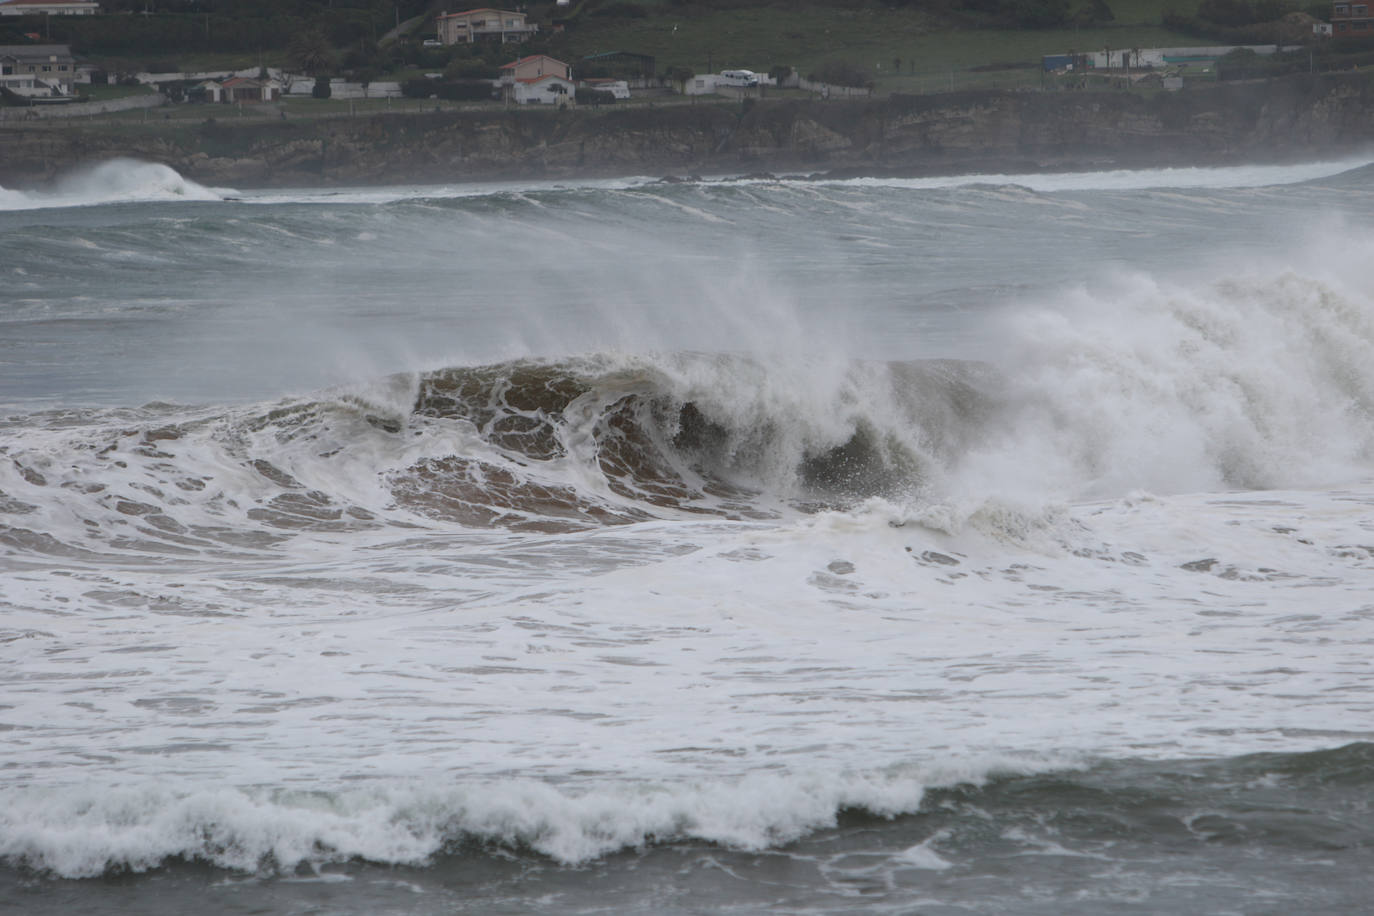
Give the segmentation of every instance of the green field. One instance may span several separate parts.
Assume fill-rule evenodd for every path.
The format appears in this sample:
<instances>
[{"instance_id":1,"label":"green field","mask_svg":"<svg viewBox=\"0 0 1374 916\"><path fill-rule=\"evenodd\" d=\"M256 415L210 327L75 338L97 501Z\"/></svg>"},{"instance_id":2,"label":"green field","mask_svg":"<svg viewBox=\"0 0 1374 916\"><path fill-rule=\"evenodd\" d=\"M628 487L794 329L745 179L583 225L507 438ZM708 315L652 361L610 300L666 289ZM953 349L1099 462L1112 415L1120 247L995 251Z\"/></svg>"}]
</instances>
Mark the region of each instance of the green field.
<instances>
[{"instance_id":1,"label":"green field","mask_svg":"<svg viewBox=\"0 0 1374 916\"><path fill-rule=\"evenodd\" d=\"M150 94L156 91L151 87L140 85L127 86L119 85L90 84L76 86L77 93L92 101L106 101L140 95Z\"/></svg>"},{"instance_id":2,"label":"green field","mask_svg":"<svg viewBox=\"0 0 1374 916\"><path fill-rule=\"evenodd\" d=\"M584 56L618 50L654 56L659 76L681 67L699 74L741 67L764 73L782 65L805 77L840 61L870 80L879 94L978 88L1017 88L1041 85L1040 59L1046 54L1215 43L1164 30L1160 24L1166 11L1193 16L1200 0L1105 0L1115 18L1091 27L1043 29L1003 28L993 13L948 12L966 0L893 7L876 0L803 0L793 3L742 0L727 8L715 8L716 0L576 0L570 11L547 0L532 0L528 11L543 30L531 45L457 47L418 54L420 39L434 35L432 17L414 31L413 42L368 51L372 79L399 80L442 69L450 56L462 62L479 53L489 65L533 52L545 52L579 66ZM191 70L240 69L246 66L286 66L290 56L279 33L273 46L251 54L160 52L140 58L99 58L95 61L113 72L140 70L150 57ZM331 76L349 76L349 55L357 57L360 47L338 48ZM1071 17L1083 12L1092 0L1068 0ZM314 114L318 111L293 100L290 113ZM567 16L567 30L555 33L552 21ZM435 3L430 10L472 5ZM337 101L318 110L339 110Z\"/></svg>"},{"instance_id":3,"label":"green field","mask_svg":"<svg viewBox=\"0 0 1374 916\"><path fill-rule=\"evenodd\" d=\"M549 52L575 60L591 53L620 50L655 56L659 74L681 65L701 73L727 68L746 68L760 72L785 64L804 76L828 61L844 60L869 70L881 91L904 91L954 76L955 86L1038 79L1038 70L967 73L973 68L1020 63L1037 65L1044 54L1126 47L1184 46L1209 43L1166 31L1159 24L1166 8L1191 14L1197 0L1108 0L1116 19L1096 28L1035 30L987 28L950 29L947 22L919 10L870 4L839 8L833 5L804 2L788 9L774 6L688 12L673 4L641 2L651 13L644 18L577 17L566 33L549 41Z\"/></svg>"}]
</instances>

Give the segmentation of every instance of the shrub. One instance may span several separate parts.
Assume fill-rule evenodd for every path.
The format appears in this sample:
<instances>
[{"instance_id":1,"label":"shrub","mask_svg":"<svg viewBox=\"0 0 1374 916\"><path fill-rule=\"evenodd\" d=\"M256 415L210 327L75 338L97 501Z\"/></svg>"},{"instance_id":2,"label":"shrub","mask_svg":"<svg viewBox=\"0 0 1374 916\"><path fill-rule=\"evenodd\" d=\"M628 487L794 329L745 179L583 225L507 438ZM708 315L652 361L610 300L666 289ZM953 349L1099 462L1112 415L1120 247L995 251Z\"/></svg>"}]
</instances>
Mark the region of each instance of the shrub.
<instances>
[{"instance_id":1,"label":"shrub","mask_svg":"<svg viewBox=\"0 0 1374 916\"><path fill-rule=\"evenodd\" d=\"M328 75L324 74L320 74L315 77L315 82L311 94L313 98L320 99L329 99L332 95L332 90Z\"/></svg>"},{"instance_id":2,"label":"shrub","mask_svg":"<svg viewBox=\"0 0 1374 916\"><path fill-rule=\"evenodd\" d=\"M812 81L839 86L861 88L873 86L873 77L866 68L846 60L832 60L824 63L808 78Z\"/></svg>"},{"instance_id":3,"label":"shrub","mask_svg":"<svg viewBox=\"0 0 1374 916\"><path fill-rule=\"evenodd\" d=\"M451 81L494 79L500 77L500 68L480 58L475 59L455 59L444 69L444 76L446 80Z\"/></svg>"},{"instance_id":4,"label":"shrub","mask_svg":"<svg viewBox=\"0 0 1374 916\"><path fill-rule=\"evenodd\" d=\"M482 80L459 80L438 82L431 91L440 98L453 101L486 101L494 98L495 90L490 82Z\"/></svg>"},{"instance_id":5,"label":"shrub","mask_svg":"<svg viewBox=\"0 0 1374 916\"><path fill-rule=\"evenodd\" d=\"M436 94L437 81L421 77L406 80L401 85L402 96L408 98L424 99Z\"/></svg>"},{"instance_id":6,"label":"shrub","mask_svg":"<svg viewBox=\"0 0 1374 916\"><path fill-rule=\"evenodd\" d=\"M647 17L647 12L642 6L623 0L619 2L613 2L589 12L589 16L613 18L643 18Z\"/></svg>"},{"instance_id":7,"label":"shrub","mask_svg":"<svg viewBox=\"0 0 1374 916\"><path fill-rule=\"evenodd\" d=\"M587 105L598 106L604 104L611 104L615 102L615 97L613 93L607 90L603 90L587 88L577 88L575 94L575 100L578 105Z\"/></svg>"}]
</instances>

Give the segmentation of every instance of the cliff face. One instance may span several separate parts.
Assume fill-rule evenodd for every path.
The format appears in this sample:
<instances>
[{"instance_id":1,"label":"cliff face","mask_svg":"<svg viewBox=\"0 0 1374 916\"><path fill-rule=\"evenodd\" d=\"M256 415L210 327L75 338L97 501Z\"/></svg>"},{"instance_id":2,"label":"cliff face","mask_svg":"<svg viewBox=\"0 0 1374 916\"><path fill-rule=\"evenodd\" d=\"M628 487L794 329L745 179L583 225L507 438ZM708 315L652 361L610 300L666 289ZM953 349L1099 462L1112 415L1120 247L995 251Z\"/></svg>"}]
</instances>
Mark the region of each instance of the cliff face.
<instances>
[{"instance_id":1,"label":"cliff face","mask_svg":"<svg viewBox=\"0 0 1374 916\"><path fill-rule=\"evenodd\" d=\"M693 105L566 112L534 110L416 114L271 122L206 122L187 126L171 121L103 127L22 122L0 125L0 185L18 187L40 184L83 162L125 156L164 163L202 183L239 186L345 184L622 174L738 173L768 170L926 173L988 169L1068 168L1298 159L1352 152L1374 142L1374 86L1361 74L1302 77L1147 96L1124 92L1036 93L983 92L901 97L869 102L763 102L749 106Z\"/></svg>"}]
</instances>

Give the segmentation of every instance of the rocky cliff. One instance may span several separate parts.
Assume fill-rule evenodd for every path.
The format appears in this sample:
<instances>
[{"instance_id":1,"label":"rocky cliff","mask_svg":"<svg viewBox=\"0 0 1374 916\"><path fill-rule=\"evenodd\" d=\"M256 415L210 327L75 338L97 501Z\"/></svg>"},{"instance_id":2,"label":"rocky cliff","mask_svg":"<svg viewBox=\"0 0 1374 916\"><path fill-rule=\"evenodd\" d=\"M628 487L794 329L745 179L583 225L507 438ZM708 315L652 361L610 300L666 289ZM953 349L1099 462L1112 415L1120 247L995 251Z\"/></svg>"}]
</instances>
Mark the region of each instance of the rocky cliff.
<instances>
[{"instance_id":1,"label":"rocky cliff","mask_svg":"<svg viewBox=\"0 0 1374 916\"><path fill-rule=\"evenodd\" d=\"M1344 155L1374 144L1374 82L1360 73L1298 77L1153 95L1126 92L987 92L891 97L884 100L673 105L570 111L527 110L384 115L284 121L162 122L108 126L14 122L0 123L0 186L21 187L40 184L81 163L123 156L164 163L202 183L243 186L383 183L624 174L719 174L767 171L837 172L842 174L923 173L1266 161Z\"/></svg>"}]
</instances>

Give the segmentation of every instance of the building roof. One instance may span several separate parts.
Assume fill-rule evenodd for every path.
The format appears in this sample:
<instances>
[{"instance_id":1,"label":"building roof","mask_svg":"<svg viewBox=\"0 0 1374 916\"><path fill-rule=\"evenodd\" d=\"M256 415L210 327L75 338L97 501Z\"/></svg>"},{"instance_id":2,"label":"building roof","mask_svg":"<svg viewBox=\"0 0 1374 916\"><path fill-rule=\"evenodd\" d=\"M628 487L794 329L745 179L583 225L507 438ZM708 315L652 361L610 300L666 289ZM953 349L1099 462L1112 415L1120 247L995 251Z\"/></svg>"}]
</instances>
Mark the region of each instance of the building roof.
<instances>
[{"instance_id":1,"label":"building roof","mask_svg":"<svg viewBox=\"0 0 1374 916\"><path fill-rule=\"evenodd\" d=\"M517 60L501 66L501 69L509 69L514 68L524 63L540 59L547 59L562 67L567 68L567 64L557 59L545 54L537 54L524 57Z\"/></svg>"},{"instance_id":2,"label":"building roof","mask_svg":"<svg viewBox=\"0 0 1374 916\"><path fill-rule=\"evenodd\" d=\"M0 57L10 57L22 60L41 60L46 61L53 57L69 60L73 59L69 45L61 44L49 44L45 45L0 45Z\"/></svg>"},{"instance_id":3,"label":"building roof","mask_svg":"<svg viewBox=\"0 0 1374 916\"><path fill-rule=\"evenodd\" d=\"M618 50L616 51L603 52L584 56L583 60L596 60L618 58L628 58L643 61L653 61L654 57L650 55Z\"/></svg>"},{"instance_id":4,"label":"building roof","mask_svg":"<svg viewBox=\"0 0 1374 916\"><path fill-rule=\"evenodd\" d=\"M439 18L466 16L475 13L484 12L507 13L514 15L524 15L515 11L503 10L492 8L476 8L459 12L446 13L440 14Z\"/></svg>"}]
</instances>

